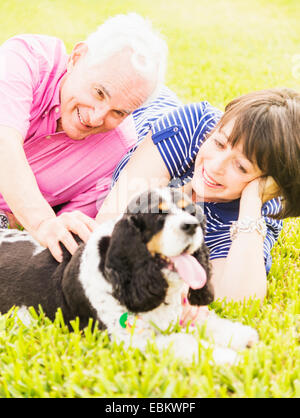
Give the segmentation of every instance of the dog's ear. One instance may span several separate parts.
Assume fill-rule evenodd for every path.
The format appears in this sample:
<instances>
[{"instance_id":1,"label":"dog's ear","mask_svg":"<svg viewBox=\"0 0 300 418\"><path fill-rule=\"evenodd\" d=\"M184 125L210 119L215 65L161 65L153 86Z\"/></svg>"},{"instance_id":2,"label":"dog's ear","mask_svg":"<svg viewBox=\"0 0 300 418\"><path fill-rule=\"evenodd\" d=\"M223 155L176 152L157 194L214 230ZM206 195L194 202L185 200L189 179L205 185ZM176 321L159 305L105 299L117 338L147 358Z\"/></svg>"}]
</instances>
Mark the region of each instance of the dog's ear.
<instances>
[{"instance_id":1,"label":"dog's ear","mask_svg":"<svg viewBox=\"0 0 300 418\"><path fill-rule=\"evenodd\" d=\"M206 225L206 217L202 208L200 204L194 204L194 207L195 213L192 214L196 217L200 224L203 232L205 235Z\"/></svg>"},{"instance_id":2,"label":"dog's ear","mask_svg":"<svg viewBox=\"0 0 300 418\"><path fill-rule=\"evenodd\" d=\"M63 261L66 264L70 261L72 256L69 251L64 245L63 243L60 243L61 249L62 249ZM74 239L79 246L82 244L83 244L83 240L77 235L73 233L72 234L72 235Z\"/></svg>"},{"instance_id":3,"label":"dog's ear","mask_svg":"<svg viewBox=\"0 0 300 418\"><path fill-rule=\"evenodd\" d=\"M188 296L189 303L192 305L196 305L201 306L210 304L214 299L214 293L211 281L211 275L212 271L211 264L209 258L209 251L204 242L200 249L197 250L193 255L202 266L206 272L207 277L207 281L204 287L200 289L189 289Z\"/></svg>"},{"instance_id":4,"label":"dog's ear","mask_svg":"<svg viewBox=\"0 0 300 418\"><path fill-rule=\"evenodd\" d=\"M159 306L165 298L168 286L166 281L161 272L162 262L159 258L152 257L143 241L142 233L143 223L140 218L141 214L135 215L125 215L116 225L109 243L105 264L105 274L107 278L113 286L113 296L126 306L129 311L136 313L149 311Z\"/></svg>"},{"instance_id":5,"label":"dog's ear","mask_svg":"<svg viewBox=\"0 0 300 418\"><path fill-rule=\"evenodd\" d=\"M98 243L98 248L100 256L100 261L99 268L102 274L105 274L105 264L106 256L109 246L110 240L110 236L103 236Z\"/></svg>"}]
</instances>

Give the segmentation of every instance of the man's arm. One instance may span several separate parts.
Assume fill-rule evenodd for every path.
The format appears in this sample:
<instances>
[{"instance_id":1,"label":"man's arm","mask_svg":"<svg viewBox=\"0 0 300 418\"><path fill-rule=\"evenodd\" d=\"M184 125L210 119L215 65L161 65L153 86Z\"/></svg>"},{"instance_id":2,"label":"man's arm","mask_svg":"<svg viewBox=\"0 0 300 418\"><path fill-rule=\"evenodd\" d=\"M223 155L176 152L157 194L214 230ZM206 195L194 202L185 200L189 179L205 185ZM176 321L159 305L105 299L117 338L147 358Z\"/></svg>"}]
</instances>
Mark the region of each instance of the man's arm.
<instances>
[{"instance_id":1,"label":"man's arm","mask_svg":"<svg viewBox=\"0 0 300 418\"><path fill-rule=\"evenodd\" d=\"M77 249L77 245L70 232L71 231L78 234L83 240L87 240L91 230L95 225L93 221L81 214L67 214L63 217L58 218L39 190L35 177L28 163L23 147L23 139L21 135L17 130L4 126L0 126L0 191L14 215L25 229L44 246L49 248L53 255L58 261L62 260L62 253L59 244L60 240L72 254Z\"/></svg>"}]
</instances>

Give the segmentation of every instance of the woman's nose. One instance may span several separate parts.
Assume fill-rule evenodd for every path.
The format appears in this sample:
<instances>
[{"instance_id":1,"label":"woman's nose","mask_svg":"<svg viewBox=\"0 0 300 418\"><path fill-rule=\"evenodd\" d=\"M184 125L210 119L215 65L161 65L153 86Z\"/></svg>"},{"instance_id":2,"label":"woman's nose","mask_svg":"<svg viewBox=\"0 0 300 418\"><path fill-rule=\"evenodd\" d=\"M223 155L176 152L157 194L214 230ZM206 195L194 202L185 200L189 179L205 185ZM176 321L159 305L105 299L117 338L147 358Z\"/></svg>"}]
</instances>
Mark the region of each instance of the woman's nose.
<instances>
[{"instance_id":1,"label":"woman's nose","mask_svg":"<svg viewBox=\"0 0 300 418\"><path fill-rule=\"evenodd\" d=\"M211 163L211 174L214 175L214 174L219 175L224 173L226 165L226 160L223 158L217 157L219 158L215 158Z\"/></svg>"}]
</instances>

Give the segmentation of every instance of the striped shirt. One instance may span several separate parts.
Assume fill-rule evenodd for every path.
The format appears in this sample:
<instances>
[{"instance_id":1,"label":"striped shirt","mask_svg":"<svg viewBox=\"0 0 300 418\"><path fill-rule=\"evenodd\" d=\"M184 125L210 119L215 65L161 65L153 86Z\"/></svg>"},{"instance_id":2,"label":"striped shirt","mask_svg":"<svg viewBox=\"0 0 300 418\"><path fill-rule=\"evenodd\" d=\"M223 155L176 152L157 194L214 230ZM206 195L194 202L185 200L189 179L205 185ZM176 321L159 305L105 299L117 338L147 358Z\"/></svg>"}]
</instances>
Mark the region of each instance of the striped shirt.
<instances>
[{"instance_id":1,"label":"striped shirt","mask_svg":"<svg viewBox=\"0 0 300 418\"><path fill-rule=\"evenodd\" d=\"M115 182L137 146L143 139L151 128L153 142L157 147L168 170L171 178L169 186L174 187L179 187L190 182L193 176L195 159L198 152L205 139L207 133L213 130L223 113L206 102L178 106L174 108L174 103L170 101L167 107L172 108L170 112L166 114L166 108L159 108L158 103L143 112L141 108L133 116L139 138L138 143L127 154L118 165L113 176L113 181ZM210 202L201 202L207 221L207 227L205 241L210 251L210 259L226 258L231 245L230 230L233 221L238 219L240 199L224 203ZM267 233L264 243L264 256L267 273L272 265L271 250L278 237L282 227L282 221L275 220L269 216L278 213L280 206L280 200L273 199L263 204L262 213L267 225Z\"/></svg>"}]
</instances>

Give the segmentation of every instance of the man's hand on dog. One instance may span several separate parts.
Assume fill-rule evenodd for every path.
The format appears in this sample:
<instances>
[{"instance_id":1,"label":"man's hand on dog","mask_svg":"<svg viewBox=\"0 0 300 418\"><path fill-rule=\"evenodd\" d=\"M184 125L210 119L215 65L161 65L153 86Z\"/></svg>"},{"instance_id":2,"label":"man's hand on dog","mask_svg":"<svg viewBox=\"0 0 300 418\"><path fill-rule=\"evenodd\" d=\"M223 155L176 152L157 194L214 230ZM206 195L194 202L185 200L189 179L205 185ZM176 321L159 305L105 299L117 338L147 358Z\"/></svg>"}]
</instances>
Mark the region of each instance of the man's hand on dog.
<instances>
[{"instance_id":1,"label":"man's hand on dog","mask_svg":"<svg viewBox=\"0 0 300 418\"><path fill-rule=\"evenodd\" d=\"M56 217L44 220L39 226L37 230L31 232L34 237L40 244L49 249L55 259L59 262L63 260L61 248L59 244L61 242L71 254L74 254L78 247L78 245L71 233L77 234L85 243L88 240L92 232L99 225L96 221L79 211L68 212L64 213Z\"/></svg>"}]
</instances>

